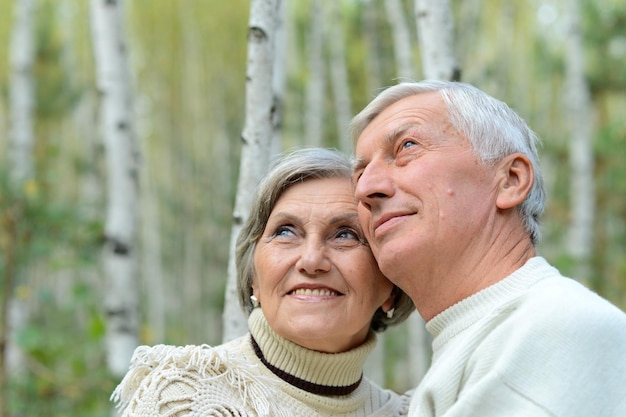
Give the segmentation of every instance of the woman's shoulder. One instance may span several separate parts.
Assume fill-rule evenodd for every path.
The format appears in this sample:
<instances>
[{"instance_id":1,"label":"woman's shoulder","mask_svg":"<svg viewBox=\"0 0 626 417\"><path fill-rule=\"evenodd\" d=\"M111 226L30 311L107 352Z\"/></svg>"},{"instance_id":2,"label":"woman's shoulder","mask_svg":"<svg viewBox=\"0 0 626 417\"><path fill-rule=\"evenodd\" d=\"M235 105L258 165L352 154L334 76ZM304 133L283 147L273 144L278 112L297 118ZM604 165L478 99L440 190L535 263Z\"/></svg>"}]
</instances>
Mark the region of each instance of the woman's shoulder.
<instances>
[{"instance_id":1,"label":"woman's shoulder","mask_svg":"<svg viewBox=\"0 0 626 417\"><path fill-rule=\"evenodd\" d=\"M243 348L248 340L245 336L222 345L213 347L208 345L173 346L169 345L143 346L138 347L133 356L129 370L114 392L111 398L123 412L124 417L151 415L156 416L173 414L177 416L214 415L237 415L248 416L257 415L257 410L271 410L270 400L273 387L272 381L260 375L256 365L251 363L243 353Z\"/></svg>"},{"instance_id":2,"label":"woman's shoulder","mask_svg":"<svg viewBox=\"0 0 626 417\"><path fill-rule=\"evenodd\" d=\"M233 373L236 368L241 367L243 362L236 359L240 355L237 350L238 340L224 345L215 346L205 345L195 345L179 346L167 345L139 346L134 352L128 371L110 398L124 411L124 416L157 415L175 406L191 410L191 406L205 387L207 381L211 381L212 391L218 391L222 383L218 378Z\"/></svg>"},{"instance_id":3,"label":"woman's shoulder","mask_svg":"<svg viewBox=\"0 0 626 417\"><path fill-rule=\"evenodd\" d=\"M133 386L140 382L148 376L175 374L185 373L196 373L200 376L205 375L213 375L223 373L228 366L224 351L221 346L199 345L176 346L170 345L156 345L152 346L138 346L133 355L128 372L122 381L122 385L126 382Z\"/></svg>"},{"instance_id":4,"label":"woman's shoulder","mask_svg":"<svg viewBox=\"0 0 626 417\"><path fill-rule=\"evenodd\" d=\"M188 345L184 346L166 345L140 346L135 349L130 365L130 369L137 368L147 369L147 370L159 367L164 368L205 369L207 365L211 364L221 356L236 352L241 339L237 339L226 344L214 346L205 344L201 345Z\"/></svg>"}]
</instances>

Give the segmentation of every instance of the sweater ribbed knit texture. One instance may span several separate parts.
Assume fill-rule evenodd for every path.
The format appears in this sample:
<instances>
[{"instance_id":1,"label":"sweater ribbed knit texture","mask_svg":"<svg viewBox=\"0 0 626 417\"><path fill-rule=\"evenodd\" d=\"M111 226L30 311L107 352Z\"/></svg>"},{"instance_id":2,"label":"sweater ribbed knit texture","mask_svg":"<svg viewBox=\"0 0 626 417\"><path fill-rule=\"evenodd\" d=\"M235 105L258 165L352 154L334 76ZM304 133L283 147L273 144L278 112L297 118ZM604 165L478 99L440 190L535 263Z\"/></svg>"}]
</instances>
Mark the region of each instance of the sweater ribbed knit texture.
<instances>
[{"instance_id":1,"label":"sweater ribbed knit texture","mask_svg":"<svg viewBox=\"0 0 626 417\"><path fill-rule=\"evenodd\" d=\"M563 277L541 257L535 257L504 280L452 306L425 324L433 337L433 364L414 394L409 415L417 417L443 416L448 417L472 416L489 417L626 417L626 314L576 281Z\"/></svg>"},{"instance_id":2,"label":"sweater ribbed knit texture","mask_svg":"<svg viewBox=\"0 0 626 417\"><path fill-rule=\"evenodd\" d=\"M134 354L129 371L112 396L125 417L164 416L308 416L347 416L360 417L407 416L409 398L380 388L361 375L363 364L376 343L376 334L370 333L365 343L346 353L328 354L309 350L279 337L269 326L261 310L257 307L249 317L250 333L223 345L212 347L206 345L180 347L163 345L138 347ZM315 390L321 388L329 389L349 387L350 393L346 395L318 395ZM265 366L253 348L252 336L263 357L273 370ZM307 389L300 388L287 381L294 379L307 382Z\"/></svg>"}]
</instances>

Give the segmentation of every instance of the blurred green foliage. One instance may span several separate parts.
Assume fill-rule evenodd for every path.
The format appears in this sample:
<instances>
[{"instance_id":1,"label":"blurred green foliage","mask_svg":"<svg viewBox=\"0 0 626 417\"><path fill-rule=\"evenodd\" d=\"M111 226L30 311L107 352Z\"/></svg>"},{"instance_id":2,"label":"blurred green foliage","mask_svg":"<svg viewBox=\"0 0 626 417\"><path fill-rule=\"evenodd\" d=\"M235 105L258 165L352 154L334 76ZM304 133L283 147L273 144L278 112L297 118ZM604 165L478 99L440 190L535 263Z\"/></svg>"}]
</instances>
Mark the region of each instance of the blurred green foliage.
<instances>
[{"instance_id":1,"label":"blurred green foliage","mask_svg":"<svg viewBox=\"0 0 626 417\"><path fill-rule=\"evenodd\" d=\"M41 308L31 317L28 325L21 330L17 337L17 341L27 357L26 365L29 371L20 378L12 378L9 387L9 409L12 415L35 416L55 415L60 416L77 416L81 415L100 416L110 415L108 399L117 381L107 373L101 346L105 328L103 320L98 307L98 295L93 289L77 283L71 292L71 298L60 305L51 294L42 291L35 294L29 294Z\"/></svg>"},{"instance_id":2,"label":"blurred green foliage","mask_svg":"<svg viewBox=\"0 0 626 417\"><path fill-rule=\"evenodd\" d=\"M29 321L17 332L15 341L24 355L24 370L8 380L8 415L49 415L51 409L56 415L104 415L108 407L107 399L114 386L114 379L107 374L102 349L102 342L105 326L100 308L98 288L94 280L79 280L80 274L91 269L99 252L102 227L101 221L85 219L75 206L65 202L56 201L33 181L27 182L22 189L17 190L8 182L6 173L0 172L0 217L6 221L10 215L15 222L16 232L12 237L5 233L0 243L0 251L4 254L12 245L16 258L13 280L13 302L26 307ZM42 286L35 283L29 275L33 269L41 269L47 272L40 279L54 281ZM0 261L0 274L7 280L7 266L4 257ZM69 286L69 290L54 291ZM7 290L3 284L0 294ZM69 275L63 271L73 271Z\"/></svg>"},{"instance_id":3,"label":"blurred green foliage","mask_svg":"<svg viewBox=\"0 0 626 417\"><path fill-rule=\"evenodd\" d=\"M117 380L106 372L103 348L102 281L98 268L103 226L103 198L85 199L84 181L89 175L102 182L102 146L95 139L96 104L87 2L79 0L39 0L37 34L37 57L34 73L37 84L35 178L18 191L8 185L6 167L0 165L0 218L20 215L16 238L0 233L0 252L12 245L17 251L13 298L28 306L28 320L15 339L26 354L26 372L9 380L9 407L14 416L109 416L112 407L108 400ZM165 334L157 340L148 307L151 295L147 289L149 276L142 276L143 343L219 343L231 219L237 174L240 135L244 118L246 43L248 0L224 2L154 0L127 2L127 25L135 80L137 116L142 152L142 196L155 213L162 271L166 279ZM543 254L567 274L576 263L565 252L569 217L568 117L562 110L564 59L558 22L537 23L540 8L554 8L557 18L564 3L559 0L515 2L495 0L488 7L472 7L482 2L454 1L464 81L472 82L516 107L544 139L542 154L549 179L549 204L544 221ZM594 143L597 209L591 287L625 309L626 305L626 144L626 75L623 56L626 49L626 0L584 1L583 22L588 74L596 116ZM372 97L376 88L395 83L392 38L382 1L342 0L342 7L353 112L360 110ZM285 147L301 144L307 80L307 41L311 1L289 2L290 29L283 134ZM394 328L384 340L388 352L387 385L400 390L409 388L398 377L407 354L406 333ZM8 129L8 47L0 54L0 139ZM330 85L327 81L325 143L335 147L338 143ZM13 1L0 1L0 44L9 45ZM381 66L374 82L367 62L374 54ZM365 7L374 7L373 27L366 24ZM364 31L373 30L378 44L369 46ZM4 255L0 260L0 273L5 282L7 267ZM7 156L7 141L0 140L0 155ZM419 69L419 52L415 46L415 66ZM415 24L407 13L409 26L415 34ZM411 11L412 1L405 0L405 7Z\"/></svg>"}]
</instances>

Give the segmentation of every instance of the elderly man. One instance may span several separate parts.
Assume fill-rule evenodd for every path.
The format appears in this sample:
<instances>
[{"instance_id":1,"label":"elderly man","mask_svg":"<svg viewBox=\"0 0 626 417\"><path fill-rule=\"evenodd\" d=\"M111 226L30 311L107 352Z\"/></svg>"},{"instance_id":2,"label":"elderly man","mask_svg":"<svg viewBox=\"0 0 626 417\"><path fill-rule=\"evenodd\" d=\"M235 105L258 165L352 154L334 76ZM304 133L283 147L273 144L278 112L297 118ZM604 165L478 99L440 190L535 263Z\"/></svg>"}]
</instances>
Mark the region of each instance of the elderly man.
<instances>
[{"instance_id":1,"label":"elderly man","mask_svg":"<svg viewBox=\"0 0 626 417\"><path fill-rule=\"evenodd\" d=\"M400 84L386 89L352 120L352 134L355 145L354 179L359 217L382 272L411 297L433 338L433 359L429 371L415 391L409 416L524 416L569 417L626 416L626 313L575 281L563 276L535 251L545 196L536 147L537 138L524 121L508 106L469 84L449 82L426 81Z\"/></svg>"}]
</instances>

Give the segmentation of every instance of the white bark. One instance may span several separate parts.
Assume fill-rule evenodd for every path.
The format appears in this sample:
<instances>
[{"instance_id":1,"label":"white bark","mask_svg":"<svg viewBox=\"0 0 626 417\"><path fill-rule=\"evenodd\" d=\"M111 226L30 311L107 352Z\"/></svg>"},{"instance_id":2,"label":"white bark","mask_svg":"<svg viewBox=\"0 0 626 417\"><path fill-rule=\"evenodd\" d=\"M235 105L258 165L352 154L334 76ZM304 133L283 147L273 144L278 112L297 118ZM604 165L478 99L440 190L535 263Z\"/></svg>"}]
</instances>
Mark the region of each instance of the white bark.
<instances>
[{"instance_id":1,"label":"white bark","mask_svg":"<svg viewBox=\"0 0 626 417\"><path fill-rule=\"evenodd\" d=\"M351 101L347 71L345 45L342 20L340 6L340 2L332 2L325 3L328 26L326 24L326 42L330 55L330 76L334 100L337 129L338 145L339 149L345 152L349 152L352 147L349 137L349 126L352 116Z\"/></svg>"},{"instance_id":2,"label":"white bark","mask_svg":"<svg viewBox=\"0 0 626 417\"><path fill-rule=\"evenodd\" d=\"M108 368L115 375L123 375L127 370L132 353L139 342L138 333L139 324L138 307L137 250L136 239L138 215L138 150L134 135L131 83L124 24L124 1L91 0L90 5L98 89L100 94L100 125L106 151L107 171L107 195L108 201L105 228L105 241L103 251L103 263L107 284L104 303L107 323L106 345Z\"/></svg>"},{"instance_id":3,"label":"white bark","mask_svg":"<svg viewBox=\"0 0 626 417\"><path fill-rule=\"evenodd\" d=\"M385 0L384 3L390 28L391 28L394 47L394 55L396 63L397 75L400 80L405 79L414 79L415 73L413 65L411 36L409 28L407 24L401 0Z\"/></svg>"},{"instance_id":4,"label":"white bark","mask_svg":"<svg viewBox=\"0 0 626 417\"><path fill-rule=\"evenodd\" d=\"M22 194L26 182L33 179L35 175L33 158L34 132L35 82L33 75L33 68L36 54L35 43L36 15L36 0L16 0L14 4L14 21L11 34L9 54L10 73L9 94L9 175L13 186ZM26 301L12 297L16 267L6 271L8 277L3 289L6 293L3 298L2 326L6 325L7 329L3 329L3 338L7 337L5 349L1 353L5 356L0 359L2 366L1 385L5 382L4 377L8 374L15 374L24 370L25 362L23 353L16 342L16 338L28 321L28 307ZM12 236L13 242L9 245L17 245L18 234ZM15 252L7 256L16 256Z\"/></svg>"},{"instance_id":5,"label":"white bark","mask_svg":"<svg viewBox=\"0 0 626 417\"><path fill-rule=\"evenodd\" d=\"M33 75L33 68L35 57L35 48L36 4L35 0L15 0L14 5L14 23L11 35L10 54L10 81L9 85L10 113L10 175L14 184L20 188L25 181L33 178L34 174L33 152L34 138L34 127L35 83Z\"/></svg>"},{"instance_id":6,"label":"white bark","mask_svg":"<svg viewBox=\"0 0 626 417\"><path fill-rule=\"evenodd\" d=\"M385 355L385 333L379 333L377 343L374 349L367 358L367 359L364 365L364 374L367 378L381 386L385 386L385 369L384 365Z\"/></svg>"},{"instance_id":7,"label":"white bark","mask_svg":"<svg viewBox=\"0 0 626 417\"><path fill-rule=\"evenodd\" d=\"M272 123L273 127L273 131L270 155L275 155L281 152L282 148L282 130L284 113L283 109L287 75L287 56L286 52L287 44L287 5L285 0L279 0L275 34L274 51L273 84L274 106Z\"/></svg>"},{"instance_id":8,"label":"white bark","mask_svg":"<svg viewBox=\"0 0 626 417\"><path fill-rule=\"evenodd\" d=\"M416 19L422 64L422 70L426 79L459 80L461 71L455 51L454 32L454 21L451 6L449 0L415 0L415 7ZM419 314L415 313L408 319L409 331L409 359L413 384L419 383L425 374L430 363L431 349L431 337L425 329L425 322Z\"/></svg>"},{"instance_id":9,"label":"white bark","mask_svg":"<svg viewBox=\"0 0 626 417\"><path fill-rule=\"evenodd\" d=\"M248 33L248 49L246 95L246 113L244 127L242 134L242 145L238 185L233 216L228 273L223 321L224 326L222 338L224 342L231 340L247 332L247 323L244 312L239 306L236 287L235 245L237 237L243 224L248 217L253 193L259 180L267 170L270 158L270 147L273 130L274 95L272 89L276 22L279 0L252 0L251 4Z\"/></svg>"},{"instance_id":10,"label":"white bark","mask_svg":"<svg viewBox=\"0 0 626 417\"><path fill-rule=\"evenodd\" d=\"M9 301L8 308L8 340L7 340L5 356L8 375L22 375L27 369L26 360L23 352L17 342L19 336L22 331L28 324L30 318L29 307L25 301L18 298L13 298Z\"/></svg>"},{"instance_id":11,"label":"white bark","mask_svg":"<svg viewBox=\"0 0 626 417\"><path fill-rule=\"evenodd\" d=\"M308 61L308 80L306 93L305 122L305 145L310 146L322 146L323 138L323 115L325 91L325 78L323 44L323 30L322 13L320 0L313 0L311 12L311 24L308 34L308 49L307 53Z\"/></svg>"},{"instance_id":12,"label":"white bark","mask_svg":"<svg viewBox=\"0 0 626 417\"><path fill-rule=\"evenodd\" d=\"M7 118L8 120L7 112L4 100L0 100L0 132L8 132L7 125ZM5 145L6 144L4 141L0 141L0 151L1 153L2 151L4 155Z\"/></svg>"},{"instance_id":13,"label":"white bark","mask_svg":"<svg viewBox=\"0 0 626 417\"><path fill-rule=\"evenodd\" d=\"M454 35L454 23L450 0L415 0L415 10L419 44L424 78L444 80L460 80L460 68L455 50Z\"/></svg>"},{"instance_id":14,"label":"white bark","mask_svg":"<svg viewBox=\"0 0 626 417\"><path fill-rule=\"evenodd\" d=\"M379 39L376 29L377 11L375 1L368 1L363 4L363 13L362 30L367 48L367 82L366 80L367 91L372 93L381 87L381 60L378 51L380 46Z\"/></svg>"},{"instance_id":15,"label":"white bark","mask_svg":"<svg viewBox=\"0 0 626 417\"><path fill-rule=\"evenodd\" d=\"M565 108L567 112L567 123L570 128L571 202L571 214L570 236L568 240L569 252L575 260L577 269L576 277L584 282L590 278L590 263L593 245L593 229L595 206L595 192L593 179L594 163L594 156L592 140L593 130L593 115L589 87L585 74L583 39L580 18L580 6L578 0L567 0L568 34L566 41L566 65Z\"/></svg>"},{"instance_id":16,"label":"white bark","mask_svg":"<svg viewBox=\"0 0 626 417\"><path fill-rule=\"evenodd\" d=\"M421 316L416 311L407 319L407 323L409 330L409 365L410 371L409 376L411 385L416 386L421 380L426 373L430 365L432 350L431 346L432 338L425 328L425 323Z\"/></svg>"},{"instance_id":17,"label":"white bark","mask_svg":"<svg viewBox=\"0 0 626 417\"><path fill-rule=\"evenodd\" d=\"M154 188L149 177L149 173L144 169L142 173L142 223L141 227L142 255L142 273L144 277L144 286L147 296L146 304L148 321L152 330L153 340L157 343L163 343L165 339L165 324L166 308L165 279L163 271L161 238L159 201L156 197Z\"/></svg>"}]
</instances>

